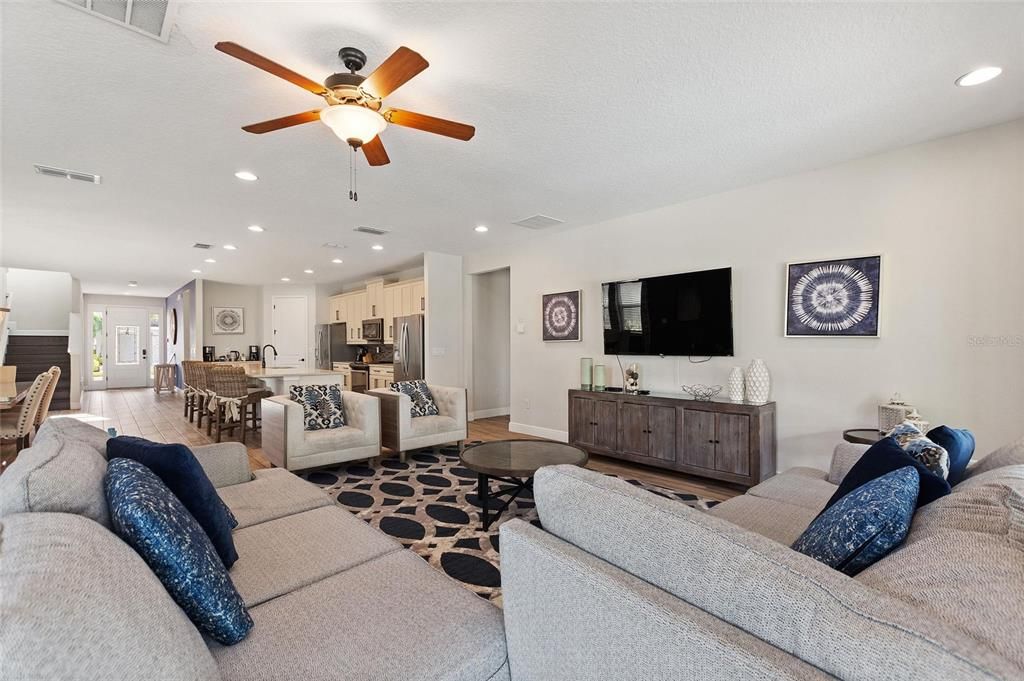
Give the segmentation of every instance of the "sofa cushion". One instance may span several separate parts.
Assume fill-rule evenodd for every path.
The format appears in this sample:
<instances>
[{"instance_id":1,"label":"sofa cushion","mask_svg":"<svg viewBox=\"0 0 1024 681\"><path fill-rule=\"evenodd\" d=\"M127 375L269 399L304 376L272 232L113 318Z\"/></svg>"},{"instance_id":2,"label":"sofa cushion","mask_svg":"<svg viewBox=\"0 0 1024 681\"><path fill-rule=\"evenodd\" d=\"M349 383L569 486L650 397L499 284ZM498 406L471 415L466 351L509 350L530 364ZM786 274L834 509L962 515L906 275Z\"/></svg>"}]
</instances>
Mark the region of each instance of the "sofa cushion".
<instances>
[{"instance_id":1,"label":"sofa cushion","mask_svg":"<svg viewBox=\"0 0 1024 681\"><path fill-rule=\"evenodd\" d=\"M788 547L798 538L814 519L820 509L813 509L768 498L754 496L749 494L732 498L713 507L707 513L780 543Z\"/></svg>"},{"instance_id":2,"label":"sofa cushion","mask_svg":"<svg viewBox=\"0 0 1024 681\"><path fill-rule=\"evenodd\" d=\"M398 542L337 506L328 506L288 516L245 528L235 533L235 542L242 559L230 570L230 575L246 606L251 607L306 586L388 552L405 549Z\"/></svg>"},{"instance_id":3,"label":"sofa cushion","mask_svg":"<svg viewBox=\"0 0 1024 681\"><path fill-rule=\"evenodd\" d=\"M928 439L943 447L949 455L949 473L947 479L951 485L956 485L963 479L968 465L975 451L975 439L970 430L953 428L943 425L930 430L927 434Z\"/></svg>"},{"instance_id":4,"label":"sofa cushion","mask_svg":"<svg viewBox=\"0 0 1024 681\"><path fill-rule=\"evenodd\" d=\"M58 512L82 515L109 528L110 522L108 509L103 490L103 480L107 465L106 459L90 445L45 424L31 447L22 451L0 477L0 516L16 513L33 512Z\"/></svg>"},{"instance_id":5,"label":"sofa cushion","mask_svg":"<svg viewBox=\"0 0 1024 681\"><path fill-rule=\"evenodd\" d=\"M229 569L238 556L233 544L231 532L233 519L202 467L189 448L182 444L171 444L155 443L140 437L121 436L107 440L108 462L121 457L138 462L154 473L181 502L207 535L224 564Z\"/></svg>"},{"instance_id":6,"label":"sofa cushion","mask_svg":"<svg viewBox=\"0 0 1024 681\"><path fill-rule=\"evenodd\" d=\"M1001 447L980 460L968 469L967 476L969 478L1001 467L1013 465L1024 465L1024 436L1017 440Z\"/></svg>"},{"instance_id":7,"label":"sofa cushion","mask_svg":"<svg viewBox=\"0 0 1024 681\"><path fill-rule=\"evenodd\" d=\"M411 437L418 437L446 433L455 431L459 429L458 423L452 417L435 415L433 416L424 416L411 420L410 433Z\"/></svg>"},{"instance_id":8,"label":"sofa cushion","mask_svg":"<svg viewBox=\"0 0 1024 681\"><path fill-rule=\"evenodd\" d=\"M96 681L133 681L138 679L217 680L220 675L203 639L142 559L127 545L98 524L83 517L65 513L32 513L5 516L0 524L0 610L3 614L0 630L0 649L4 650L0 676L11 679L35 680L68 679Z\"/></svg>"},{"instance_id":9,"label":"sofa cushion","mask_svg":"<svg viewBox=\"0 0 1024 681\"><path fill-rule=\"evenodd\" d=\"M847 574L855 575L882 558L902 543L910 529L910 524L914 514L919 487L919 474L915 468L908 466L877 478L855 489L816 518L793 545L793 549Z\"/></svg>"},{"instance_id":10,"label":"sofa cushion","mask_svg":"<svg viewBox=\"0 0 1024 681\"><path fill-rule=\"evenodd\" d=\"M341 393L341 386L337 384L321 385L292 385L289 390L290 398L294 401L302 405L304 416L304 430L312 431L345 427L346 422Z\"/></svg>"},{"instance_id":11,"label":"sofa cushion","mask_svg":"<svg viewBox=\"0 0 1024 681\"><path fill-rule=\"evenodd\" d=\"M886 437L872 445L850 469L825 507L829 508L855 489L878 477L907 466L912 466L917 469L920 479L920 488L917 503L919 507L926 505L950 492L951 488L948 481L931 472L929 468L903 450L893 437Z\"/></svg>"},{"instance_id":12,"label":"sofa cushion","mask_svg":"<svg viewBox=\"0 0 1024 681\"><path fill-rule=\"evenodd\" d=\"M770 499L803 507L812 510L816 513L822 510L838 487L825 480L825 473L820 470L821 478L807 476L801 471L795 471L791 469L782 474L776 475L749 489L746 494L753 496Z\"/></svg>"},{"instance_id":13,"label":"sofa cushion","mask_svg":"<svg viewBox=\"0 0 1024 681\"><path fill-rule=\"evenodd\" d=\"M306 431L299 446L292 448L289 452L289 458L295 458L334 450L338 450L361 446L367 444L367 434L361 430L348 425L340 427L320 430Z\"/></svg>"},{"instance_id":14,"label":"sofa cushion","mask_svg":"<svg viewBox=\"0 0 1024 681\"><path fill-rule=\"evenodd\" d=\"M173 493L149 468L134 460L115 458L110 461L105 482L105 490L111 512L112 525L119 536L138 552L164 585L170 595L201 631L222 643L233 644L245 637L252 626L252 622L225 568L208 537L195 519Z\"/></svg>"},{"instance_id":15,"label":"sofa cushion","mask_svg":"<svg viewBox=\"0 0 1024 681\"><path fill-rule=\"evenodd\" d=\"M507 662L501 611L436 570L409 550L394 551L253 608L254 628L248 639L233 647L210 647L225 680L252 681L369 679L394 679L432 681L485 681L495 677ZM312 635L333 627L337 635Z\"/></svg>"},{"instance_id":16,"label":"sofa cushion","mask_svg":"<svg viewBox=\"0 0 1024 681\"><path fill-rule=\"evenodd\" d=\"M389 388L394 392L399 392L408 395L411 400L411 416L414 418L439 415L440 412L428 385L424 380L393 382Z\"/></svg>"},{"instance_id":17,"label":"sofa cushion","mask_svg":"<svg viewBox=\"0 0 1024 681\"><path fill-rule=\"evenodd\" d=\"M46 431L52 431L88 445L98 452L101 456L106 457L106 442L110 437L106 430L87 421L82 420L83 416L57 416L46 419L40 428L35 440L43 439ZM104 423L101 419L98 423Z\"/></svg>"},{"instance_id":18,"label":"sofa cushion","mask_svg":"<svg viewBox=\"0 0 1024 681\"><path fill-rule=\"evenodd\" d=\"M320 488L285 470L276 469L256 470L252 481L219 489L220 495L238 521L237 531L243 528L323 506L332 505L332 500Z\"/></svg>"},{"instance_id":19,"label":"sofa cushion","mask_svg":"<svg viewBox=\"0 0 1024 681\"><path fill-rule=\"evenodd\" d=\"M943 447L932 441L915 425L909 421L904 421L889 432L886 436L894 438L897 444L913 458L922 463L930 471L943 479L947 479L949 474L949 454Z\"/></svg>"}]
</instances>

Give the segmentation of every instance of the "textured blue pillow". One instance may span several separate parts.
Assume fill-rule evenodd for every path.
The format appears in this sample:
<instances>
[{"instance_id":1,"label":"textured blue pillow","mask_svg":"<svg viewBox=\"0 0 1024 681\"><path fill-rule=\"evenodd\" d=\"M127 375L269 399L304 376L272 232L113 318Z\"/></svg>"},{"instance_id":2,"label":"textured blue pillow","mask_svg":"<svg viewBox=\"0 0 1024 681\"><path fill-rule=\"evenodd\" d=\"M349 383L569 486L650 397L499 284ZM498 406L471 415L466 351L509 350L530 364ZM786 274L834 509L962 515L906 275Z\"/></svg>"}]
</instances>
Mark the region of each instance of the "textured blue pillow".
<instances>
[{"instance_id":1,"label":"textured blue pillow","mask_svg":"<svg viewBox=\"0 0 1024 681\"><path fill-rule=\"evenodd\" d=\"M926 465L906 452L893 437L886 437L872 445L851 468L841 482L838 488L825 507L826 511L852 491L868 482L891 472L907 466L913 466L919 473L920 486L917 502L918 508L950 493L951 489L949 482L931 471Z\"/></svg>"},{"instance_id":2,"label":"textured blue pillow","mask_svg":"<svg viewBox=\"0 0 1024 681\"><path fill-rule=\"evenodd\" d=\"M253 623L223 564L206 534L179 500L149 468L133 460L117 458L109 461L104 483L104 492L109 506L113 530L142 557L176 602L201 632L226 645L233 645L246 637Z\"/></svg>"},{"instance_id":3,"label":"textured blue pillow","mask_svg":"<svg viewBox=\"0 0 1024 681\"><path fill-rule=\"evenodd\" d=\"M126 458L139 462L151 470L177 497L205 531L225 566L230 568L238 558L233 542L231 531L233 526L227 509L196 458L185 445L156 443L137 437L121 436L107 440L108 461L118 458Z\"/></svg>"},{"instance_id":4,"label":"textured blue pillow","mask_svg":"<svg viewBox=\"0 0 1024 681\"><path fill-rule=\"evenodd\" d=\"M964 429L956 429L943 425L932 429L927 434L927 438L944 448L947 452L949 457L949 474L947 479L952 486L963 480L966 470L975 450L976 441L971 431Z\"/></svg>"},{"instance_id":5,"label":"textured blue pillow","mask_svg":"<svg viewBox=\"0 0 1024 681\"><path fill-rule=\"evenodd\" d=\"M908 534L915 510L919 487L919 472L910 465L875 479L849 493L837 503L814 520L791 547L796 550L844 573L853 576L876 562L902 543Z\"/></svg>"}]
</instances>

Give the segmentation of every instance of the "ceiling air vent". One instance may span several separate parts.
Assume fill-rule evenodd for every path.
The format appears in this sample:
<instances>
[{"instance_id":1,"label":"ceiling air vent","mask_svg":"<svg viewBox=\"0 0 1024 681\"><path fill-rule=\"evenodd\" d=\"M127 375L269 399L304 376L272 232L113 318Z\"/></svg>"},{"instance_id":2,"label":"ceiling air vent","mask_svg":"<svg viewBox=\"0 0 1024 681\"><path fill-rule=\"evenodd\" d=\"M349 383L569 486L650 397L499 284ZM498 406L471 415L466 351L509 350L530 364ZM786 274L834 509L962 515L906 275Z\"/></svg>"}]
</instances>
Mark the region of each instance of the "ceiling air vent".
<instances>
[{"instance_id":1,"label":"ceiling air vent","mask_svg":"<svg viewBox=\"0 0 1024 681\"><path fill-rule=\"evenodd\" d=\"M212 245L204 243L198 242L193 244L193 248L201 249L203 250L207 250L212 248Z\"/></svg>"},{"instance_id":2,"label":"ceiling air vent","mask_svg":"<svg viewBox=\"0 0 1024 681\"><path fill-rule=\"evenodd\" d=\"M56 177L64 179L83 181L95 184L101 184L101 176L67 169L38 164L34 164L35 171L40 174L52 177Z\"/></svg>"},{"instance_id":3,"label":"ceiling air vent","mask_svg":"<svg viewBox=\"0 0 1024 681\"><path fill-rule=\"evenodd\" d=\"M327 242L323 244L323 248L338 249L344 249L348 247L344 245L336 242Z\"/></svg>"},{"instance_id":4,"label":"ceiling air vent","mask_svg":"<svg viewBox=\"0 0 1024 681\"><path fill-rule=\"evenodd\" d=\"M352 231L379 236L389 233L389 230L385 230L372 227L362 226L358 226Z\"/></svg>"},{"instance_id":5,"label":"ceiling air vent","mask_svg":"<svg viewBox=\"0 0 1024 681\"><path fill-rule=\"evenodd\" d=\"M514 222L513 224L532 229L544 229L566 222L563 220L544 215L537 214Z\"/></svg>"},{"instance_id":6,"label":"ceiling air vent","mask_svg":"<svg viewBox=\"0 0 1024 681\"><path fill-rule=\"evenodd\" d=\"M94 16L167 43L177 6L177 0L56 0L60 3L88 13Z\"/></svg>"}]
</instances>

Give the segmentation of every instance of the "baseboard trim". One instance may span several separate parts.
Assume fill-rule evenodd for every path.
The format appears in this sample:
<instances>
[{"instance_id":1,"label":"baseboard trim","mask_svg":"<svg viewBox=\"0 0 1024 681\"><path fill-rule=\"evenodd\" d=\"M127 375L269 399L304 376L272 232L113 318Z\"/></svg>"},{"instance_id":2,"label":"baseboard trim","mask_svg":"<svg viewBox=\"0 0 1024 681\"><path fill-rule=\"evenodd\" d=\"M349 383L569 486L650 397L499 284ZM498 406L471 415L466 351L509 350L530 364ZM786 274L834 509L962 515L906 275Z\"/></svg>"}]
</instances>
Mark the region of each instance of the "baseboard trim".
<instances>
[{"instance_id":1,"label":"baseboard trim","mask_svg":"<svg viewBox=\"0 0 1024 681\"><path fill-rule=\"evenodd\" d=\"M515 422L510 422L508 429L512 432L531 435L561 442L568 442L568 432L564 431L546 428Z\"/></svg>"},{"instance_id":2,"label":"baseboard trim","mask_svg":"<svg viewBox=\"0 0 1024 681\"><path fill-rule=\"evenodd\" d=\"M506 416L510 414L510 407L501 407L474 411L469 413L468 417L470 421L486 418L501 416Z\"/></svg>"}]
</instances>

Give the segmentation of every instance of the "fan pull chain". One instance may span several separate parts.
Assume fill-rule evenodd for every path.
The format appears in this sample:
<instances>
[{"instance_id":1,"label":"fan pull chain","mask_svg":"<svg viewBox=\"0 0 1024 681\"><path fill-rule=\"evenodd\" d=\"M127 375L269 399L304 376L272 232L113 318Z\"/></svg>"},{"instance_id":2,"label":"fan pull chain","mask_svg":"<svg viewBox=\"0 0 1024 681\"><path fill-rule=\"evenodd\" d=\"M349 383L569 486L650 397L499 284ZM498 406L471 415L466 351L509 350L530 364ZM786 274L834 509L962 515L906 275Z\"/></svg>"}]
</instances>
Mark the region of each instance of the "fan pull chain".
<instances>
[{"instance_id":1,"label":"fan pull chain","mask_svg":"<svg viewBox=\"0 0 1024 681\"><path fill-rule=\"evenodd\" d=\"M355 159L356 149L350 146L349 166L349 181L350 185L349 194L350 201L358 202L357 181L357 164Z\"/></svg>"}]
</instances>

